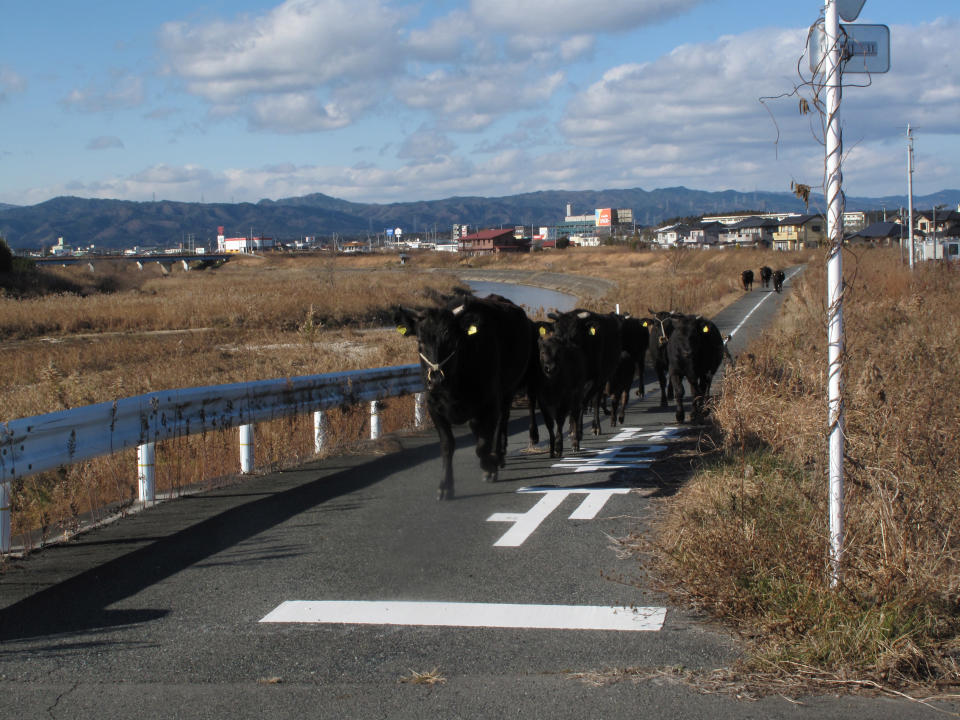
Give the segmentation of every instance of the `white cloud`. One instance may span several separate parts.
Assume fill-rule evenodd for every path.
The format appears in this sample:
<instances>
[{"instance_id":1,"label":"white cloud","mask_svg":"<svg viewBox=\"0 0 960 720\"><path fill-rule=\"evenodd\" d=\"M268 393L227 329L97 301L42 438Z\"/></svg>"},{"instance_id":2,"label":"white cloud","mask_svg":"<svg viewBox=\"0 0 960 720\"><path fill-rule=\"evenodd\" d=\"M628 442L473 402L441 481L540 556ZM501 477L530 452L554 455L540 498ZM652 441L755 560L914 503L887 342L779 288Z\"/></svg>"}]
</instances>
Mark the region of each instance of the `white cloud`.
<instances>
[{"instance_id":1,"label":"white cloud","mask_svg":"<svg viewBox=\"0 0 960 720\"><path fill-rule=\"evenodd\" d=\"M384 79L399 71L395 60L399 46L398 34L403 15L379 0L288 0L268 13L254 17L243 16L235 21L192 26L182 22L165 24L160 31L160 44L168 59L168 72L182 78L188 90L210 102L215 114L233 114L250 108L252 125L307 130L339 127L352 121L364 105L338 103L329 96L339 88L349 88L356 95L365 87L371 95ZM276 125L256 106L269 97L275 107L291 107L298 121L277 117ZM312 120L310 114L318 113L320 117Z\"/></svg>"},{"instance_id":2,"label":"white cloud","mask_svg":"<svg viewBox=\"0 0 960 720\"><path fill-rule=\"evenodd\" d=\"M478 21L491 28L510 33L515 33L527 28L534 22L537 33L556 35L574 33L618 32L661 21L684 13L704 0L607 0L591 3L580 0L471 0L471 11Z\"/></svg>"},{"instance_id":3,"label":"white cloud","mask_svg":"<svg viewBox=\"0 0 960 720\"><path fill-rule=\"evenodd\" d=\"M456 147L445 134L436 129L421 125L419 129L408 136L403 143L397 153L398 158L419 163L439 161L443 157L450 154Z\"/></svg>"},{"instance_id":4,"label":"white cloud","mask_svg":"<svg viewBox=\"0 0 960 720\"><path fill-rule=\"evenodd\" d=\"M800 117L796 96L766 102L772 117L757 99L791 92L800 79L789 71L795 68L804 46L804 31L767 29L723 37L712 43L680 46L653 62L613 67L569 102L559 128L574 147L590 148L610 168L624 167L624 180L631 172L643 186L661 186L674 181L693 182L706 189L765 187L787 189L790 178L817 185L822 181L823 152L810 129L820 127L816 116ZM942 67L960 67L957 21L939 21L932 24L892 28L894 72L887 75L846 77L848 84L871 82L871 87L846 89L841 110L848 157L844 172L849 188L875 186L885 178L902 176L902 147L888 148L889 141L902 135L908 121L931 132L959 134L956 118L960 113L960 78L954 73L942 73ZM898 65L897 57L910 58Z\"/></svg>"}]
</instances>

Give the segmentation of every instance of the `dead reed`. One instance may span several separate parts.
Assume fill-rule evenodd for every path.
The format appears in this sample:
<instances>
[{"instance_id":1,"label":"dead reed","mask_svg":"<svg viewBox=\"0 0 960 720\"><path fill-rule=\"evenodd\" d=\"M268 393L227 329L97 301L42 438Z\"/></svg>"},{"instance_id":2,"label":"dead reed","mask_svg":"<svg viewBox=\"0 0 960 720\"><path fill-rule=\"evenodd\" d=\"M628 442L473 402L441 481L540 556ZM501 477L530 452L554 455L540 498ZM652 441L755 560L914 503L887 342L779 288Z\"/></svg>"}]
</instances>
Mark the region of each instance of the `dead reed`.
<instances>
[{"instance_id":1,"label":"dead reed","mask_svg":"<svg viewBox=\"0 0 960 720\"><path fill-rule=\"evenodd\" d=\"M846 539L841 588L829 588L828 561L825 261L812 264L793 288L779 322L743 354L735 368L727 370L713 419L722 451L673 498L660 507L660 517L649 537L634 537L636 549L648 551L666 586L753 638L756 650L748 666L772 677L802 673L808 679L845 677L895 685L960 683L960 449L954 437L960 424L960 391L954 377L960 361L960 326L953 311L960 283L958 268L926 263L910 273L894 251L872 249L845 253L847 350L845 360L846 452Z\"/></svg>"}]
</instances>

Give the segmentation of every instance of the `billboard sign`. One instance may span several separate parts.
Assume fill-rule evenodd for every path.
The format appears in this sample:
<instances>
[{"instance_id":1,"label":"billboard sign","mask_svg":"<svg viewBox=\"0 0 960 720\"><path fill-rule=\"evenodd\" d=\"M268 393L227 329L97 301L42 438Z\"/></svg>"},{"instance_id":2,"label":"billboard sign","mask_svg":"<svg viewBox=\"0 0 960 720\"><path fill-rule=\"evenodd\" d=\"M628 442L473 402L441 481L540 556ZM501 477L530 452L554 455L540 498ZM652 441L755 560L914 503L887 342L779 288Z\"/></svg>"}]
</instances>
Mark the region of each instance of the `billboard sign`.
<instances>
[{"instance_id":1,"label":"billboard sign","mask_svg":"<svg viewBox=\"0 0 960 720\"><path fill-rule=\"evenodd\" d=\"M595 218L597 227L611 227L612 210L611 208L595 209Z\"/></svg>"},{"instance_id":2,"label":"billboard sign","mask_svg":"<svg viewBox=\"0 0 960 720\"><path fill-rule=\"evenodd\" d=\"M389 228L385 229L385 235L388 237L393 237L394 233L394 229L392 228Z\"/></svg>"}]
</instances>

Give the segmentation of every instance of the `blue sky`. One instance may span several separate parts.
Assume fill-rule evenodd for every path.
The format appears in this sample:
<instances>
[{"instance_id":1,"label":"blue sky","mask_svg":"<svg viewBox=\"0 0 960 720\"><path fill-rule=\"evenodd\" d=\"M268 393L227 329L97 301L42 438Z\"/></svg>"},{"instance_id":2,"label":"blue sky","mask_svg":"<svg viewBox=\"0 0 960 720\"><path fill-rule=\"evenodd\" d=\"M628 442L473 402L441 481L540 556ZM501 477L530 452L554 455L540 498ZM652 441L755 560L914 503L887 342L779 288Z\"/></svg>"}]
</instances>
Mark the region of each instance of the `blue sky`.
<instances>
[{"instance_id":1,"label":"blue sky","mask_svg":"<svg viewBox=\"0 0 960 720\"><path fill-rule=\"evenodd\" d=\"M59 195L140 200L251 202L320 192L358 202L392 202L466 195L496 196L550 189L658 188L679 185L706 190L789 190L791 181L822 186L823 160L816 121L799 115L796 95L760 103L760 98L789 94L810 75L805 60L797 74L808 28L823 11L817 0L607 0L599 5L578 0L441 0L433 3L380 0L200 1L168 0L164 3L48 2L6 4L0 30L0 202L31 205ZM847 82L872 84L844 91L845 191L856 197L906 193L906 124L915 128L917 195L960 186L960 18L956 0L867 0L858 22L886 24L891 28L891 72L880 76L848 75Z\"/></svg>"}]
</instances>

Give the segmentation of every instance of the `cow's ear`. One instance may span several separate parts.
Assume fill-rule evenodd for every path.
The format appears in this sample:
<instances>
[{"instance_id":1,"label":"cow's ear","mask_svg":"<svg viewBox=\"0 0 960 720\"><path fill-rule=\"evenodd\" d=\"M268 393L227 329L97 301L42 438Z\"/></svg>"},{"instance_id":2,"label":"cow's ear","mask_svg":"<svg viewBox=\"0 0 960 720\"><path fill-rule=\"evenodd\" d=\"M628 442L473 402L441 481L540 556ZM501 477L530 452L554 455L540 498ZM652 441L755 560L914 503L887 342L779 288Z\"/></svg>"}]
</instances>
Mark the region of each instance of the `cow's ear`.
<instances>
[{"instance_id":1,"label":"cow's ear","mask_svg":"<svg viewBox=\"0 0 960 720\"><path fill-rule=\"evenodd\" d=\"M542 321L538 321L534 323L537 329L537 333L539 337L546 337L553 332L553 323L550 323Z\"/></svg>"},{"instance_id":2,"label":"cow's ear","mask_svg":"<svg viewBox=\"0 0 960 720\"><path fill-rule=\"evenodd\" d=\"M401 306L397 308L394 314L394 320L398 332L402 335L407 336L407 335L416 336L419 323L423 318L423 314L415 310Z\"/></svg>"}]
</instances>

